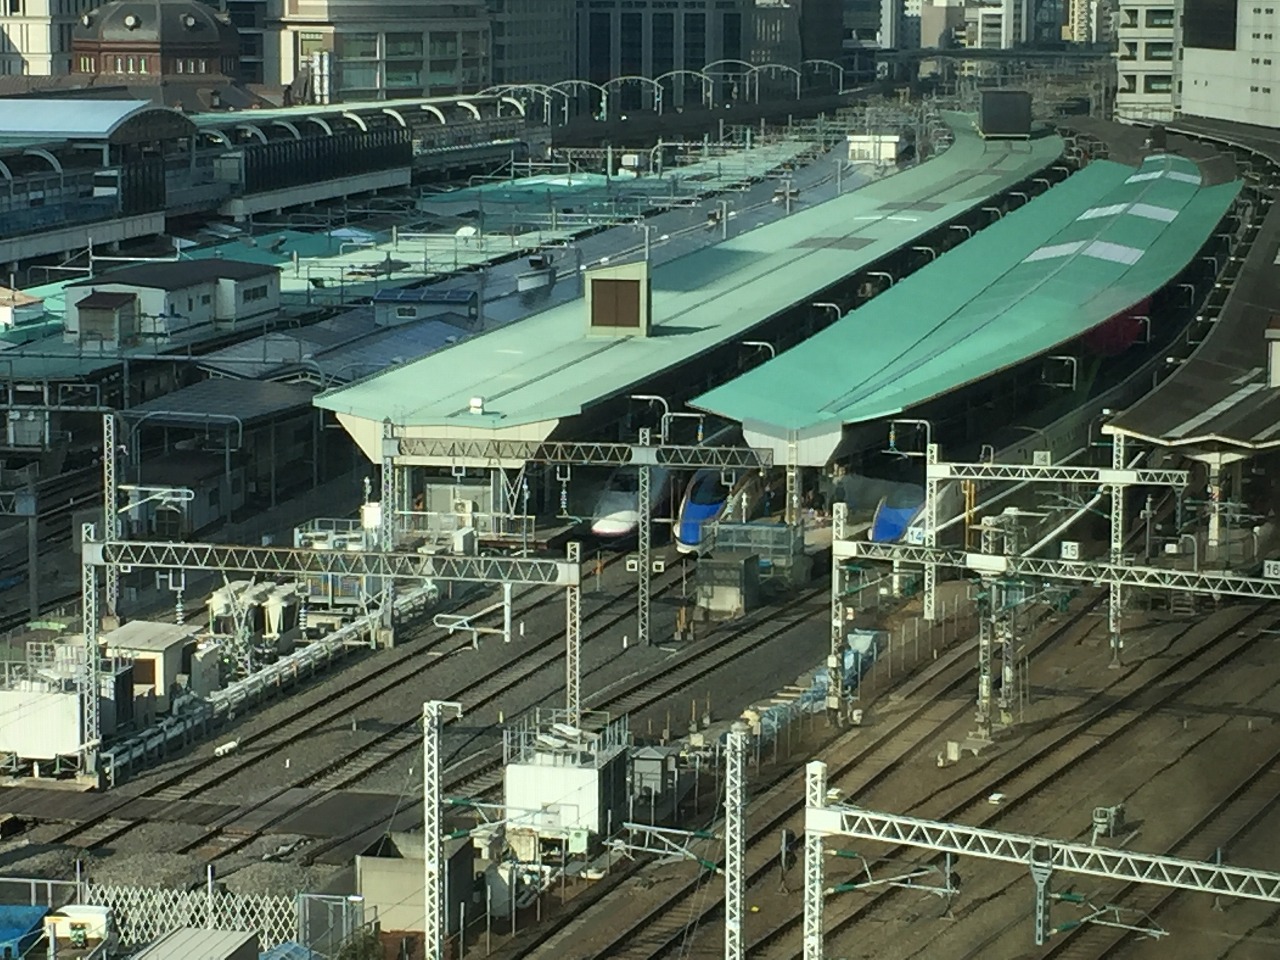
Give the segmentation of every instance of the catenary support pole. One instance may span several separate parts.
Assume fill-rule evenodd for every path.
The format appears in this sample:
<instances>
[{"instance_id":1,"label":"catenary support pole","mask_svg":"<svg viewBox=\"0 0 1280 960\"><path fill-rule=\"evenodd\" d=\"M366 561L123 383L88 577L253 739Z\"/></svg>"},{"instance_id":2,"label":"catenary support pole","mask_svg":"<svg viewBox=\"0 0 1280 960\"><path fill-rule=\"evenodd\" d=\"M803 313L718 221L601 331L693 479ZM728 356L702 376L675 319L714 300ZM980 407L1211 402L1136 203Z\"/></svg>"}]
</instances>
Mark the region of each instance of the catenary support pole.
<instances>
[{"instance_id":1,"label":"catenary support pole","mask_svg":"<svg viewBox=\"0 0 1280 960\"><path fill-rule=\"evenodd\" d=\"M810 827L806 815L804 869L805 875L803 926L803 960L823 960L823 884L824 880L823 859L823 835ZM819 810L826 806L827 790L827 765L821 761L811 761L806 768L806 801L807 811Z\"/></svg>"},{"instance_id":2,"label":"catenary support pole","mask_svg":"<svg viewBox=\"0 0 1280 960\"><path fill-rule=\"evenodd\" d=\"M462 707L459 702L429 701L423 705L423 794L424 840L424 948L426 960L443 960L445 933L445 878L442 860L442 815L440 731L444 716L462 717Z\"/></svg>"},{"instance_id":3,"label":"catenary support pole","mask_svg":"<svg viewBox=\"0 0 1280 960\"><path fill-rule=\"evenodd\" d=\"M727 748L725 819L725 905L725 960L743 960L744 952L742 915L745 885L745 833L746 761L748 746L749 727L743 721L736 721L729 732Z\"/></svg>"},{"instance_id":4,"label":"catenary support pole","mask_svg":"<svg viewBox=\"0 0 1280 960\"><path fill-rule=\"evenodd\" d=\"M118 498L116 423L114 413L103 414L103 437L102 458L103 480L103 529L106 539L112 540L119 539L120 529ZM120 590L120 571L116 565L108 565L105 572L105 603L108 614L113 617L117 616Z\"/></svg>"},{"instance_id":5,"label":"catenary support pole","mask_svg":"<svg viewBox=\"0 0 1280 960\"><path fill-rule=\"evenodd\" d=\"M926 468L927 474L923 534L924 544L929 547L935 547L937 543L939 520L939 510L940 480L928 469L938 464L939 454L938 444L928 443L926 450ZM928 563L924 565L923 588L923 618L930 623L936 620L937 564Z\"/></svg>"},{"instance_id":6,"label":"catenary support pole","mask_svg":"<svg viewBox=\"0 0 1280 960\"><path fill-rule=\"evenodd\" d=\"M565 589L566 605L566 711L569 724L576 726L580 722L581 716L580 688L581 684L580 650L581 636L580 586L575 584ZM567 558L570 563L578 564L581 560L581 542L573 541L567 545Z\"/></svg>"},{"instance_id":7,"label":"catenary support pole","mask_svg":"<svg viewBox=\"0 0 1280 960\"><path fill-rule=\"evenodd\" d=\"M1126 526L1125 509L1125 486L1121 484L1111 485L1110 536L1109 560L1114 567L1123 564L1124 536ZM1122 625L1123 617L1123 588L1117 581L1109 584L1109 630L1111 641L1111 666L1120 667L1123 647ZM1112 437L1112 470L1123 471L1126 466L1125 436L1118 433Z\"/></svg>"},{"instance_id":8,"label":"catenary support pole","mask_svg":"<svg viewBox=\"0 0 1280 960\"><path fill-rule=\"evenodd\" d=\"M651 555L651 472L648 464L642 463L638 466L638 501L637 506L638 554L637 641L639 645L646 646L651 642L650 629ZM646 447L652 442L649 428L642 428L639 433L639 444Z\"/></svg>"},{"instance_id":9,"label":"catenary support pole","mask_svg":"<svg viewBox=\"0 0 1280 960\"><path fill-rule=\"evenodd\" d=\"M828 660L829 684L828 688L827 709L840 714L843 708L844 696L844 674L843 665L845 645L845 627L844 580L846 575L841 561L833 552L830 650ZM847 504L838 502L833 504L833 543L846 537Z\"/></svg>"},{"instance_id":10,"label":"catenary support pole","mask_svg":"<svg viewBox=\"0 0 1280 960\"><path fill-rule=\"evenodd\" d=\"M86 556L82 563L82 624L84 635L84 660L78 691L83 717L84 742L83 747L84 773L91 775L97 774L100 739L98 666L99 662L98 637L99 620L98 591L96 569ZM82 542L92 542L96 536L93 523L82 526Z\"/></svg>"}]
</instances>

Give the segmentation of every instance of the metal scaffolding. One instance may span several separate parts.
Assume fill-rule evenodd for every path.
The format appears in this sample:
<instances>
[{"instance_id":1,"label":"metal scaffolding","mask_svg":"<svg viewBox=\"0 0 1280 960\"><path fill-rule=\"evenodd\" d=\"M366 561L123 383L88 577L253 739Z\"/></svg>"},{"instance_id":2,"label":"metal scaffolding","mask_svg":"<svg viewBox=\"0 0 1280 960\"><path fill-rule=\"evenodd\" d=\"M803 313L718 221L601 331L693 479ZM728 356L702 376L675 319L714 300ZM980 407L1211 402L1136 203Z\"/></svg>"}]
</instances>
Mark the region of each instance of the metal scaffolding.
<instances>
[{"instance_id":1,"label":"metal scaffolding","mask_svg":"<svg viewBox=\"0 0 1280 960\"><path fill-rule=\"evenodd\" d=\"M745 840L746 762L748 747L749 728L743 721L735 721L728 736L726 755L725 812L725 960L743 960L745 952L743 940L743 905L745 886Z\"/></svg>"},{"instance_id":2,"label":"metal scaffolding","mask_svg":"<svg viewBox=\"0 0 1280 960\"><path fill-rule=\"evenodd\" d=\"M1161 856L888 814L827 802L827 764L817 760L807 765L805 834L806 844L805 939L803 960L822 960L822 859L824 838L836 836L884 842L956 856L968 856L1020 865L1030 869L1036 886L1036 944L1042 946L1049 934L1050 878L1057 872L1280 904L1280 873Z\"/></svg>"},{"instance_id":3,"label":"metal scaffolding","mask_svg":"<svg viewBox=\"0 0 1280 960\"><path fill-rule=\"evenodd\" d=\"M445 909L444 872L441 823L442 811L440 741L442 719L447 714L457 718L462 717L462 704L454 702L428 701L423 704L423 806L424 828L424 947L427 960L440 960L444 957Z\"/></svg>"}]
</instances>

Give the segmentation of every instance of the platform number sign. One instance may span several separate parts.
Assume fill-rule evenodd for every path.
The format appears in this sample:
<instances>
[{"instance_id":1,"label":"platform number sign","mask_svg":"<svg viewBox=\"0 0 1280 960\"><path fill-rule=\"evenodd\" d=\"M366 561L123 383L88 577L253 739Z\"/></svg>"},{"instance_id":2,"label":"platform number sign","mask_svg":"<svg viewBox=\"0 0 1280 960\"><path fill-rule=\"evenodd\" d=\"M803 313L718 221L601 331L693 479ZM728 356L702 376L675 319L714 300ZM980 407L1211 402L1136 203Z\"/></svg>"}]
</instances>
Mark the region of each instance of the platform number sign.
<instances>
[{"instance_id":1,"label":"platform number sign","mask_svg":"<svg viewBox=\"0 0 1280 960\"><path fill-rule=\"evenodd\" d=\"M1268 579L1280 579L1280 560L1265 560L1263 569L1264 577Z\"/></svg>"},{"instance_id":2,"label":"platform number sign","mask_svg":"<svg viewBox=\"0 0 1280 960\"><path fill-rule=\"evenodd\" d=\"M1080 544L1076 541L1063 541L1061 544L1061 559L1067 561L1076 561L1080 559Z\"/></svg>"}]
</instances>

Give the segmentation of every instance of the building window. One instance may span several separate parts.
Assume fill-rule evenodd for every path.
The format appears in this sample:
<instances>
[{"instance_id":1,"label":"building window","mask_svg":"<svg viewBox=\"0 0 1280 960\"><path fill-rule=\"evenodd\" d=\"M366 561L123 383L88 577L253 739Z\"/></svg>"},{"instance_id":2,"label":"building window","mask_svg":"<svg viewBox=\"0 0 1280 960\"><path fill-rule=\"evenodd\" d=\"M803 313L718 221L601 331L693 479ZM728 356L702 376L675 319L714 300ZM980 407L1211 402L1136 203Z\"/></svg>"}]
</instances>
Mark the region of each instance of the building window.
<instances>
[{"instance_id":1,"label":"building window","mask_svg":"<svg viewBox=\"0 0 1280 960\"><path fill-rule=\"evenodd\" d=\"M114 59L114 67L116 73L124 73L124 58L117 55Z\"/></svg>"},{"instance_id":2,"label":"building window","mask_svg":"<svg viewBox=\"0 0 1280 960\"><path fill-rule=\"evenodd\" d=\"M415 306L397 306L395 312L396 319L415 319L417 315Z\"/></svg>"},{"instance_id":3,"label":"building window","mask_svg":"<svg viewBox=\"0 0 1280 960\"><path fill-rule=\"evenodd\" d=\"M417 33L388 33L385 38L386 58L399 58L422 59L424 47L422 35Z\"/></svg>"},{"instance_id":4,"label":"building window","mask_svg":"<svg viewBox=\"0 0 1280 960\"><path fill-rule=\"evenodd\" d=\"M458 42L456 33L433 32L429 36L429 56L433 59L458 57Z\"/></svg>"},{"instance_id":5,"label":"building window","mask_svg":"<svg viewBox=\"0 0 1280 960\"><path fill-rule=\"evenodd\" d=\"M92 57L82 56L79 61L80 71L84 73L90 73L94 72L94 62Z\"/></svg>"},{"instance_id":6,"label":"building window","mask_svg":"<svg viewBox=\"0 0 1280 960\"><path fill-rule=\"evenodd\" d=\"M337 43L337 54L341 59L354 60L376 60L378 56L378 34L341 34L336 37Z\"/></svg>"},{"instance_id":7,"label":"building window","mask_svg":"<svg viewBox=\"0 0 1280 960\"><path fill-rule=\"evenodd\" d=\"M1172 9L1168 10L1159 9L1146 11L1146 28L1172 28L1174 25L1174 13Z\"/></svg>"},{"instance_id":8,"label":"building window","mask_svg":"<svg viewBox=\"0 0 1280 960\"><path fill-rule=\"evenodd\" d=\"M1163 75L1151 74L1145 76L1143 80L1143 93L1167 93L1173 90L1171 75Z\"/></svg>"},{"instance_id":9,"label":"building window","mask_svg":"<svg viewBox=\"0 0 1280 960\"><path fill-rule=\"evenodd\" d=\"M206 294L201 296L201 304L206 306L210 304L212 300L211 295Z\"/></svg>"},{"instance_id":10,"label":"building window","mask_svg":"<svg viewBox=\"0 0 1280 960\"><path fill-rule=\"evenodd\" d=\"M268 284L263 284L258 286L250 288L246 288L243 292L243 301L247 303L265 299L268 297Z\"/></svg>"}]
</instances>

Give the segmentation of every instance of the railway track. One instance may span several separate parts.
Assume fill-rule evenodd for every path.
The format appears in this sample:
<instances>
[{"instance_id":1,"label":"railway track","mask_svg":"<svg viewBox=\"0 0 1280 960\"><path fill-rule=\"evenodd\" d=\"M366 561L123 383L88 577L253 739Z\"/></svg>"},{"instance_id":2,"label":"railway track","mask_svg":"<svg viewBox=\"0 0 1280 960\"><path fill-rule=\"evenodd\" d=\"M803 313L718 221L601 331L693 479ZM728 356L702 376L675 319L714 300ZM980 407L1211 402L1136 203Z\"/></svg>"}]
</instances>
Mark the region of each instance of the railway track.
<instances>
[{"instance_id":1,"label":"railway track","mask_svg":"<svg viewBox=\"0 0 1280 960\"><path fill-rule=\"evenodd\" d=\"M1219 643L1201 644L1199 657L1160 670L1133 668L1092 698L1107 700L1096 711L1062 727L1050 742L999 775L985 770L916 803L914 815L967 822L976 818L985 827L1009 812L1074 762L1114 741L1138 719L1182 693L1259 641L1262 634L1239 635L1240 628L1260 613L1252 610L1218 634ZM831 783L850 796L865 797L903 769L904 764L926 748L932 737L967 714L970 704L955 707L940 700L970 673L955 651L951 662L918 692L925 694L919 706L877 729L877 735L829 773ZM689 930L713 921L722 908L722 891L704 888L701 877L690 880L631 927L617 935L595 957L660 958L681 947ZM803 792L795 782L787 782L767 794L748 812L750 831L746 855L747 886L761 903L762 883L776 875L777 832L786 825L798 834L803 821ZM800 916L797 912L773 924L748 944L754 956L798 956ZM835 935L897 893L890 887L838 914L840 900L827 910L827 936ZM1156 697L1157 702L1131 717L1121 716L1153 683L1172 683ZM1050 645L1081 622L1095 603L1034 644L1033 653ZM986 798L995 791L1010 797L1001 808L991 807ZM1081 741L1078 735L1087 728L1095 728L1098 740ZM1193 624L1175 638L1174 643L1195 629ZM1116 694L1125 680L1129 682L1123 694Z\"/></svg>"},{"instance_id":2,"label":"railway track","mask_svg":"<svg viewBox=\"0 0 1280 960\"><path fill-rule=\"evenodd\" d=\"M635 713L659 704L756 649L787 634L802 623L827 615L829 590L825 587L803 592L783 606L771 609L767 619L731 633L715 635L712 639L681 650L651 670L642 671L583 699L585 708L617 716ZM444 792L477 800L491 798L503 783L503 759L501 742L478 749L465 760L445 770ZM368 773L363 758L336 770L327 781L319 785L331 790L351 786ZM309 847L308 856L310 860L364 831L358 830ZM421 743L421 735L413 735L397 752L413 749ZM464 704L464 713L483 704ZM590 721L584 723L585 729L596 729Z\"/></svg>"},{"instance_id":3,"label":"railway track","mask_svg":"<svg viewBox=\"0 0 1280 960\"><path fill-rule=\"evenodd\" d=\"M1265 630L1243 629L1263 614L1263 607L1253 607L1205 640L1198 642L1196 649L1160 669L1147 660L1091 696L1075 713L1075 719L1055 725L1052 734L1025 756L1015 760L1013 750L1004 756L1013 763L1005 769L999 756L958 782L917 801L906 811L909 815L994 829L1005 818L1086 760L1123 741L1133 729L1265 640ZM876 908L902 895L900 889L884 888L860 901L833 900L825 913L827 938L841 935ZM794 914L753 941L752 950L761 949L760 956L798 958L801 918ZM845 763L832 781L852 796L865 796L868 791L845 778L861 772ZM1190 625L1170 641L1170 647L1191 636L1197 624ZM890 858L912 857L910 850L893 848L883 854ZM1006 795L1000 806L992 806L987 799L993 792ZM1267 625L1273 629L1280 621Z\"/></svg>"},{"instance_id":4,"label":"railway track","mask_svg":"<svg viewBox=\"0 0 1280 960\"><path fill-rule=\"evenodd\" d=\"M860 743L848 765L864 771L885 771L903 757L919 752L938 729L970 713L973 706L967 699L959 705L944 699L971 680L976 639L962 642L918 672L903 674L900 683L882 696L919 696L925 705L894 715L887 710L874 729L860 728L838 735L828 747ZM721 892L704 890L701 875L677 886L662 902L620 930L613 921L608 942L593 950L591 957L658 956L683 944L686 929L712 914L721 906ZM803 792L796 784L797 773L792 770L758 794L759 798L748 811L748 858L768 850L767 856L776 856L778 827L803 804ZM1029 649L1033 654L1052 645L1085 620L1103 601L1097 596ZM562 930L548 930L529 942L521 943L511 956L520 958L537 956ZM573 919L564 931L594 921L589 915ZM882 774L868 773L872 779Z\"/></svg>"},{"instance_id":5,"label":"railway track","mask_svg":"<svg viewBox=\"0 0 1280 960\"><path fill-rule=\"evenodd\" d=\"M286 747L349 715L351 711L384 697L421 676L423 665L472 649L471 641L457 641L446 635L424 644L404 648L391 658L378 661L378 671L358 679L334 698L325 689L312 689L313 696L296 696L285 714L238 738L239 750L225 757L207 756L192 767L185 767L134 790L126 786L114 791L120 799L92 819L65 829L50 841L92 849L119 838L144 820L122 820L112 815L126 804L140 798L174 801L195 799L265 760ZM528 657L544 653L537 670L562 659L563 631L524 650L518 659L486 673L469 685L469 689L499 682L498 677L528 676ZM416 710L414 717L375 735L356 751L382 757L377 766L409 748L402 743L406 730L419 719ZM633 610L616 604L583 614L584 625L603 617L603 621L589 631L584 629L581 640L587 643L633 615ZM660 598L679 585L681 566L675 563L655 582L654 599ZM348 757L341 757L325 769L308 775L276 793L322 781L339 768ZM515 616L526 614L548 600L543 598L516 609ZM637 588L631 586L617 600L633 597Z\"/></svg>"}]
</instances>

